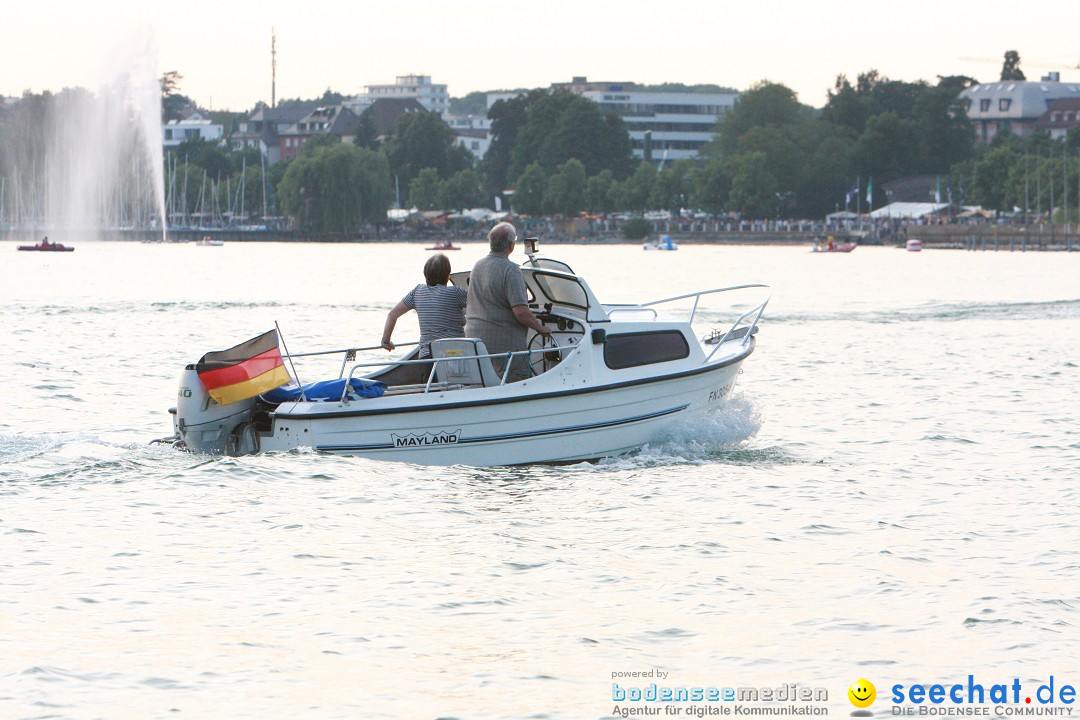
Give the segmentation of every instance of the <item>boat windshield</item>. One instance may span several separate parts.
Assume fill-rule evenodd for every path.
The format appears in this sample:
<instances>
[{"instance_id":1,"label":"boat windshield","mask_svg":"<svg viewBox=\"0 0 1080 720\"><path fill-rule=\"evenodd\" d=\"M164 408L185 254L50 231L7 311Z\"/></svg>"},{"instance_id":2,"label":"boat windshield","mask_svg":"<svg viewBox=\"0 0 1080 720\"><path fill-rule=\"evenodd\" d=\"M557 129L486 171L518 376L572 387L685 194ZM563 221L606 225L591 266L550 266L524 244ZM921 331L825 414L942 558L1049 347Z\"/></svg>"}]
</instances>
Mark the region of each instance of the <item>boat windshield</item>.
<instances>
[{"instance_id":1,"label":"boat windshield","mask_svg":"<svg viewBox=\"0 0 1080 720\"><path fill-rule=\"evenodd\" d=\"M591 294L578 276L557 271L543 270L523 265L522 274L526 287L528 303L534 305L546 303L589 311ZM471 272L466 270L450 274L450 280L455 286L467 288ZM603 319L598 317L592 320Z\"/></svg>"},{"instance_id":2,"label":"boat windshield","mask_svg":"<svg viewBox=\"0 0 1080 720\"><path fill-rule=\"evenodd\" d=\"M586 310L588 306L588 296L577 278L569 276L539 271L533 271L531 275L538 288L549 301L555 304L570 306Z\"/></svg>"}]
</instances>

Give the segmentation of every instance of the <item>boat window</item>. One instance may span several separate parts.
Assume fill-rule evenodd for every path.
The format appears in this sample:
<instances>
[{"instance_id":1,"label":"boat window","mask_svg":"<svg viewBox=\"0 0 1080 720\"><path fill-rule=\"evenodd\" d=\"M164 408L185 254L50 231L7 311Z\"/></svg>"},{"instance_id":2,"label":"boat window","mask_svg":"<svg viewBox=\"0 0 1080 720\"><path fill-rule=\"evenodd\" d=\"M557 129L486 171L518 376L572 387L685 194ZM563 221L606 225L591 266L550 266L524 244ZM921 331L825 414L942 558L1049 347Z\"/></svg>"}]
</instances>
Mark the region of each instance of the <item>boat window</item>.
<instances>
[{"instance_id":1,"label":"boat window","mask_svg":"<svg viewBox=\"0 0 1080 720\"><path fill-rule=\"evenodd\" d=\"M607 366L612 369L621 369L687 358L689 354L689 346L683 334L677 331L657 331L617 334L608 334L604 347L604 359Z\"/></svg>"},{"instance_id":2,"label":"boat window","mask_svg":"<svg viewBox=\"0 0 1080 720\"><path fill-rule=\"evenodd\" d=\"M554 303L573 306L587 310L588 302L585 291L576 279L537 272L533 274L534 280L546 296Z\"/></svg>"}]
</instances>

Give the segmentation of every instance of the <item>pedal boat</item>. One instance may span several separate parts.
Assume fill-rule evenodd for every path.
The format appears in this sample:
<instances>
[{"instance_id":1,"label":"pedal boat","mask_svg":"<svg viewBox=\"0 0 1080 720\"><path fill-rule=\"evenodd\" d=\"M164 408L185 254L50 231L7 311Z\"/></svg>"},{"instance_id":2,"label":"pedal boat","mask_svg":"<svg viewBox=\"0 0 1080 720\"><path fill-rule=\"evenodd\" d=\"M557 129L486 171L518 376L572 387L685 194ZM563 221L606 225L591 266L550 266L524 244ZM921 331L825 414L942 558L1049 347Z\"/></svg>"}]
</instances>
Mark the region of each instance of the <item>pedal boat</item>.
<instances>
[{"instance_id":1,"label":"pedal boat","mask_svg":"<svg viewBox=\"0 0 1080 720\"><path fill-rule=\"evenodd\" d=\"M593 460L635 451L658 437L670 423L704 413L723 412L744 362L755 350L758 323L769 299L768 285L753 284L713 289L639 304L601 304L583 278L563 262L533 255L520 267L535 317L552 330L550 338L531 333L527 350L518 353L531 368L531 378L509 384L495 371L490 359L510 357L488 353L482 341L472 338L437 340L432 344L433 366L422 383L414 382L421 375L415 347L395 361L356 361L357 348L284 356L298 368L310 356L341 354L341 396L322 400L299 399L273 404L257 398L221 406L210 398L190 363L182 373L177 408L172 408L174 437L162 439L186 450L230 455L310 449L318 452L430 465L494 466ZM694 321L700 319L699 302L719 299L730 305L721 327L695 330ZM380 397L361 397L351 391L356 378L386 386ZM469 271L451 275L454 285L467 287Z\"/></svg>"}]
</instances>

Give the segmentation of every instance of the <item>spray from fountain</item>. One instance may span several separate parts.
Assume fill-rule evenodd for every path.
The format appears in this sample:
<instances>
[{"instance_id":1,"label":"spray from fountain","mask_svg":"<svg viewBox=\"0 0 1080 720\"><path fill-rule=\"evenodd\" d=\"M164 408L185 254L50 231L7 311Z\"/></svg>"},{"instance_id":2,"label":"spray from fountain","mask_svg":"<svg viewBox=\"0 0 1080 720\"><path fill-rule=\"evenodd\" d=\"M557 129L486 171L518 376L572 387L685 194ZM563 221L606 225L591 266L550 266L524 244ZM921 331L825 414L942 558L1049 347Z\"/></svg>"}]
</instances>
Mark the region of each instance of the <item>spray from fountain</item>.
<instances>
[{"instance_id":1,"label":"spray from fountain","mask_svg":"<svg viewBox=\"0 0 1080 720\"><path fill-rule=\"evenodd\" d=\"M3 142L9 151L2 154L3 202L7 223L21 230L52 233L54 240L66 242L115 236L129 230L153 231L165 239L166 227L161 119L161 93L153 36L147 31L145 44L114 64L117 69L96 91L67 88L56 94L26 96L20 101L15 122L9 123Z\"/></svg>"}]
</instances>

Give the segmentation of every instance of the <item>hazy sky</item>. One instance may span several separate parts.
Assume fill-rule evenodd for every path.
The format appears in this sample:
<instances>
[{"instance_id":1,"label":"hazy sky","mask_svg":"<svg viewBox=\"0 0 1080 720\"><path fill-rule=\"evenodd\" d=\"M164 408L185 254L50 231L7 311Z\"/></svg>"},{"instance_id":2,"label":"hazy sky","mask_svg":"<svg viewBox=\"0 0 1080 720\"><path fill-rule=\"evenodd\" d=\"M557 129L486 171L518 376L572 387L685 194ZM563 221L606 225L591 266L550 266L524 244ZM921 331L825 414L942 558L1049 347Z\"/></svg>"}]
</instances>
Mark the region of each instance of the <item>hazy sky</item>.
<instances>
[{"instance_id":1,"label":"hazy sky","mask_svg":"<svg viewBox=\"0 0 1080 720\"><path fill-rule=\"evenodd\" d=\"M851 77L872 68L892 79L934 81L938 74L967 74L984 81L997 79L1004 50L1017 49L1029 80L1058 69L1063 80L1080 80L1080 0L1032 0L1019 4L982 0L910 0L906 3L786 0L545 0L534 3L482 0L316 0L309 2L273 0L108 0L98 3L49 0L16 0L0 12L0 96L79 86L94 88L121 67L150 58L158 74L174 69L184 76L179 90L206 108L245 110L271 95L271 29L277 32L277 98L316 97L328 88L347 94L360 93L367 84L392 83L398 74L426 74L457 98L475 90L547 86L581 74L593 80L713 83L742 90L765 78L794 89L803 103L821 107L838 73Z\"/></svg>"}]
</instances>

